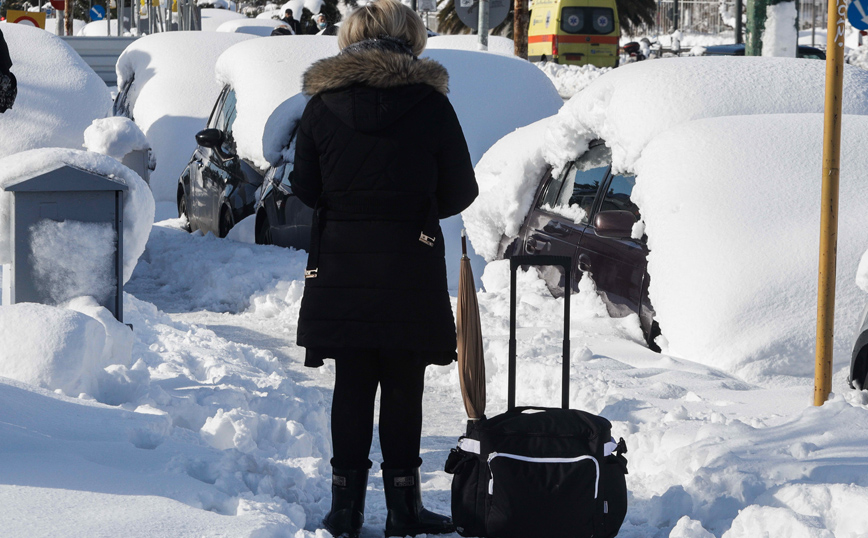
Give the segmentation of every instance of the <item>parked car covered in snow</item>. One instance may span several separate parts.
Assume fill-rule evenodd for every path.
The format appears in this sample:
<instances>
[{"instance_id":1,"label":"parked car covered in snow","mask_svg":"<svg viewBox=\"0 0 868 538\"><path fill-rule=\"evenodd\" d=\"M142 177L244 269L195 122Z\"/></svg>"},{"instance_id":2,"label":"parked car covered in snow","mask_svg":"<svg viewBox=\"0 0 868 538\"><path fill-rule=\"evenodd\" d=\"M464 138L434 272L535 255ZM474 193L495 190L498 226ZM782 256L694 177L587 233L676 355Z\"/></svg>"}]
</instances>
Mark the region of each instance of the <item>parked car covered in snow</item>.
<instances>
[{"instance_id":1,"label":"parked car covered in snow","mask_svg":"<svg viewBox=\"0 0 868 538\"><path fill-rule=\"evenodd\" d=\"M220 32L179 31L160 33L139 38L120 55L116 66L119 92L114 104L114 114L129 117L142 129L151 144L156 158L156 168L150 176L150 183L156 202L176 203L177 181L196 146L195 134L202 129L214 107L215 100L221 95L222 87L214 78L214 66L220 54L231 46L255 38L251 35Z\"/></svg>"},{"instance_id":2,"label":"parked car covered in snow","mask_svg":"<svg viewBox=\"0 0 868 538\"><path fill-rule=\"evenodd\" d=\"M0 157L40 147L59 147L81 149L84 141L84 131L93 121L109 114L111 109L111 95L105 84L71 47L59 38L43 30L21 24L3 24L3 34L8 45L13 65L11 70L17 79L18 92L14 107L0 115Z\"/></svg>"},{"instance_id":3,"label":"parked car covered in snow","mask_svg":"<svg viewBox=\"0 0 868 538\"><path fill-rule=\"evenodd\" d=\"M739 374L752 381L767 382L780 376L803 376L812 373L816 314L816 278L820 197L817 186L822 168L820 145L824 96L823 63L809 60L781 58L719 58L693 57L634 63L602 75L571 100L558 115L506 136L487 153L476 168L481 196L463 215L475 249L490 261L516 253L570 255L580 282L590 274L612 315L637 314L648 337L650 304L665 338L656 340L669 354L691 358ZM868 198L857 179L868 173L868 159L860 148L861 130L868 127L868 72L845 66L843 122L835 353L849 358L852 342L848 340L864 300L853 281L868 225ZM595 141L604 138L608 151Z\"/></svg>"}]
</instances>

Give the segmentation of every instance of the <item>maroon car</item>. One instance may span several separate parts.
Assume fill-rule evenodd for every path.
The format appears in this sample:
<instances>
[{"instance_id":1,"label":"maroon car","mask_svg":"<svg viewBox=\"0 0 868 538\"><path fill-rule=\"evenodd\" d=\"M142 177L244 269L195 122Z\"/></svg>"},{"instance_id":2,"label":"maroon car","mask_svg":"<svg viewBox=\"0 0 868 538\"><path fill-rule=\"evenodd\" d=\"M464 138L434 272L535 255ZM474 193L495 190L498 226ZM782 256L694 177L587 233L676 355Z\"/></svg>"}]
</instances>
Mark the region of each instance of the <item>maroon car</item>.
<instances>
[{"instance_id":1,"label":"maroon car","mask_svg":"<svg viewBox=\"0 0 868 538\"><path fill-rule=\"evenodd\" d=\"M540 182L533 204L516 240L506 252L506 257L516 254L534 255L538 254L568 256L573 258L572 289L577 290L579 280L585 272L591 275L612 316L621 317L633 312L638 314L649 347L659 351L653 340L661 332L654 318L654 312L648 297L647 248L644 234L634 232L634 226L640 219L639 209L630 199L635 182L633 176L612 174L611 151L601 139L590 143L589 150L554 176L550 168ZM563 287L563 277L560 269L548 268L542 273L553 293Z\"/></svg>"}]
</instances>

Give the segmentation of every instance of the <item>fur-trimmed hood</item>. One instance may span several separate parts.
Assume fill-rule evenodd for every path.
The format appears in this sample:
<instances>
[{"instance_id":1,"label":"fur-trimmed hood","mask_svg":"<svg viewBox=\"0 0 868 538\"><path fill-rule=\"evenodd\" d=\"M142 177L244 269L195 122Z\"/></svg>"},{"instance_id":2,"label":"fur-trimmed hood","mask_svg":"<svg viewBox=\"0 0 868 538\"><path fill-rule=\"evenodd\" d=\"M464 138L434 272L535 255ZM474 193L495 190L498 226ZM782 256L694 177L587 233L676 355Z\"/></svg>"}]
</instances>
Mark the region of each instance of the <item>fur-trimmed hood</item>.
<instances>
[{"instance_id":1,"label":"fur-trimmed hood","mask_svg":"<svg viewBox=\"0 0 868 538\"><path fill-rule=\"evenodd\" d=\"M345 124L358 131L367 132L378 131L391 125L424 99L434 92L446 94L448 90L448 73L442 65L432 59L418 59L409 54L375 48L348 52L316 62L306 72L303 79L303 92L321 99L324 105Z\"/></svg>"},{"instance_id":2,"label":"fur-trimmed hood","mask_svg":"<svg viewBox=\"0 0 868 538\"><path fill-rule=\"evenodd\" d=\"M362 84L376 88L384 89L417 84L427 84L446 96L448 92L449 75L445 68L439 63L431 59L418 59L409 55L385 50L369 49L339 55L317 61L303 75L303 92L311 96L324 92L340 89L356 84Z\"/></svg>"}]
</instances>

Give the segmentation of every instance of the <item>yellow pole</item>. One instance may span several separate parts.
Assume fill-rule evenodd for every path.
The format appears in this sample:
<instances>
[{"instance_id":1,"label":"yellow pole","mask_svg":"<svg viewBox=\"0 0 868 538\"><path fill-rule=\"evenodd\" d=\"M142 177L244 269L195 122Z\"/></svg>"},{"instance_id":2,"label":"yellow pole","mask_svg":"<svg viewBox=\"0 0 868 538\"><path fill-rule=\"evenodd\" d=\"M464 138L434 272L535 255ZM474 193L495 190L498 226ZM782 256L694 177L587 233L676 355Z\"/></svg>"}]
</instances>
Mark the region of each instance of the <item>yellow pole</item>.
<instances>
[{"instance_id":1,"label":"yellow pole","mask_svg":"<svg viewBox=\"0 0 868 538\"><path fill-rule=\"evenodd\" d=\"M829 0L828 12L824 134L823 153L823 171L819 265L814 406L821 406L827 399L831 389L834 319L837 238L840 156L844 46L844 32L847 7L847 0Z\"/></svg>"}]
</instances>

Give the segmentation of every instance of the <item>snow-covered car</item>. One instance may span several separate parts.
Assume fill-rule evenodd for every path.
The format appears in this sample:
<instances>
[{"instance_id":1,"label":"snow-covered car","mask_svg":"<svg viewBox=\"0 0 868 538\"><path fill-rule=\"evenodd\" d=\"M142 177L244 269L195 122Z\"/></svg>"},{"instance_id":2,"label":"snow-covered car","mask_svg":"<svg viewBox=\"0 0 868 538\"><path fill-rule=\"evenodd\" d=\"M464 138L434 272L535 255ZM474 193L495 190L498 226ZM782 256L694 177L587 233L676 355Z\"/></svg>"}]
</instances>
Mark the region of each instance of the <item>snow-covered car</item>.
<instances>
[{"instance_id":1,"label":"snow-covered car","mask_svg":"<svg viewBox=\"0 0 868 538\"><path fill-rule=\"evenodd\" d=\"M861 319L853 347L851 358L850 372L848 378L851 387L862 390L868 387L868 307L866 307L862 314Z\"/></svg>"},{"instance_id":2,"label":"snow-covered car","mask_svg":"<svg viewBox=\"0 0 868 538\"><path fill-rule=\"evenodd\" d=\"M0 115L0 157L36 148L49 147L82 148L85 130L94 121L111 113L111 95L105 84L71 47L59 38L38 28L20 24L3 24L3 32L13 62L12 73L17 77L18 93L14 107Z\"/></svg>"},{"instance_id":3,"label":"snow-covered car","mask_svg":"<svg viewBox=\"0 0 868 538\"><path fill-rule=\"evenodd\" d=\"M217 32L240 33L249 34L262 37L271 36L273 31L278 28L289 29L288 25L279 20L271 19L241 18L229 20L221 24L216 30Z\"/></svg>"},{"instance_id":4,"label":"snow-covered car","mask_svg":"<svg viewBox=\"0 0 868 538\"><path fill-rule=\"evenodd\" d=\"M176 183L196 145L195 134L203 128L223 87L214 80L214 66L220 54L231 46L255 38L251 35L219 32L191 32L179 31L154 34L137 39L119 57L116 68L118 79L119 93L114 103L114 114L129 117L141 128L150 142L156 158L156 167L150 177L150 184L156 201L176 204Z\"/></svg>"},{"instance_id":5,"label":"snow-covered car","mask_svg":"<svg viewBox=\"0 0 868 538\"><path fill-rule=\"evenodd\" d=\"M613 316L626 313L608 287L615 284L641 298L644 286L664 337L657 342L671 355L688 357L759 382L809 375L813 369L820 198L822 116L824 100L824 63L804 59L697 57L634 63L602 75L576 96L555 116L506 136L488 152L476 168L481 197L463 214L475 250L491 261L516 250L526 253L559 253L571 256L581 284L592 279ZM868 72L845 66L838 260L835 355L850 357L851 339L864 299L853 280L868 225L868 198L858 179L868 173L868 158L859 146L868 123ZM621 199L606 212L605 202L625 189L601 188L591 205L581 190L584 180L569 190L570 167L593 154L596 139L604 139L611 152L611 172L599 178L602 187L620 177L636 184L629 192L630 207ZM627 254L646 255L650 284L639 278L641 262L629 268L618 266ZM560 198L540 187L560 177L566 185ZM609 165L602 156L594 171ZM555 211L546 203L566 205ZM631 222L639 209L642 220Z\"/></svg>"}]
</instances>

